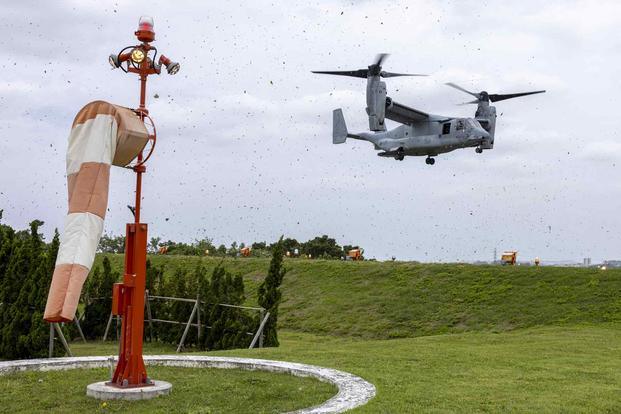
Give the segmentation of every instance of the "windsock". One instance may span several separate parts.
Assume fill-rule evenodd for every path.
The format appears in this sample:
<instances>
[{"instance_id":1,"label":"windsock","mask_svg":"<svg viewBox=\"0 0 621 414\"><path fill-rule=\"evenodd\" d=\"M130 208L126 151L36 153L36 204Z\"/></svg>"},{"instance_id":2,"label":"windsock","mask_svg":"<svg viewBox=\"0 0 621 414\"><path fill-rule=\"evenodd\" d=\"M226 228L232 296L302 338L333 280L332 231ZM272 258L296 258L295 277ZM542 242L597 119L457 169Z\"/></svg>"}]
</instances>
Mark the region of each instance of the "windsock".
<instances>
[{"instance_id":1,"label":"windsock","mask_svg":"<svg viewBox=\"0 0 621 414\"><path fill-rule=\"evenodd\" d=\"M142 150L149 139L149 135L140 117L132 110L102 101L94 101L82 108L75 118L69 138L66 163L68 195L68 209L55 267L43 319L52 322L73 321L79 300L82 287L92 266L99 241L102 234L105 215L107 209L110 169L111 165L124 167L130 163Z\"/></svg>"}]
</instances>

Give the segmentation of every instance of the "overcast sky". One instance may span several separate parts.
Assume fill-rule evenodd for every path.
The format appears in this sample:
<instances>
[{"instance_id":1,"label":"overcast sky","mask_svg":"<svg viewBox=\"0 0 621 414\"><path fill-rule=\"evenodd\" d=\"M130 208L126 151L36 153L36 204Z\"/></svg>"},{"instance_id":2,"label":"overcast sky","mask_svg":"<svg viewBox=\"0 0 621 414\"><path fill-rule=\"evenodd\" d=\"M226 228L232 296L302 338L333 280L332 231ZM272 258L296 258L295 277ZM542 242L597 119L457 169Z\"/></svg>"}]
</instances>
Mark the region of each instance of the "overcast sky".
<instances>
[{"instance_id":1,"label":"overcast sky","mask_svg":"<svg viewBox=\"0 0 621 414\"><path fill-rule=\"evenodd\" d=\"M62 225L66 210L65 151L72 120L83 104L99 99L130 107L138 106L138 77L110 69L106 56L136 42L133 32L141 14L154 16L158 51L182 63L179 75L148 78L148 106L158 128L158 145L143 182L144 206L143 221L150 223L150 235L184 242L209 236L217 243L272 241L282 234L301 240L328 233L340 243L360 243L369 257L429 261L492 260L494 248L520 250L520 259L568 260L621 258L621 176L621 138L619 131L621 52L621 1L434 2L430 1L249 1L235 2L79 1L7 1L0 4L0 208L4 208L4 222L22 229L35 217L45 221L46 236ZM338 146L331 144L331 110L342 106L350 131L367 130L363 79L312 75L311 70L364 69L380 51L392 54L383 67L388 71L426 73L431 77L388 79L388 94L397 101L434 114L473 117L475 106L455 106L470 97L442 84L451 80L471 90L503 93L547 89L547 93L499 103L495 148L480 155L470 148L438 156L434 166L426 165L423 157L408 157L402 162L378 157L371 144L353 140ZM105 232L120 235L131 216L125 205L133 203L134 173L113 167Z\"/></svg>"}]
</instances>

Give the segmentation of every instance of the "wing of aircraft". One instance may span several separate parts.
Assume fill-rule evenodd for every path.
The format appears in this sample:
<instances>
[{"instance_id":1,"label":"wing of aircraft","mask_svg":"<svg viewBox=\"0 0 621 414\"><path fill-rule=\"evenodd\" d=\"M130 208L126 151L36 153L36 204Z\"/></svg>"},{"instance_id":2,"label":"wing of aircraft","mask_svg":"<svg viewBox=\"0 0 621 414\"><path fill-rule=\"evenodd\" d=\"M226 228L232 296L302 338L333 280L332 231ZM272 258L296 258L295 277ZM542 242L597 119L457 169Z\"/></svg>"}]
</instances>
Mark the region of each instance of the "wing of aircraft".
<instances>
[{"instance_id":1,"label":"wing of aircraft","mask_svg":"<svg viewBox=\"0 0 621 414\"><path fill-rule=\"evenodd\" d=\"M385 112L385 118L404 124L412 124L417 122L428 121L429 119L429 115L423 112L396 102L389 98L388 97Z\"/></svg>"}]
</instances>

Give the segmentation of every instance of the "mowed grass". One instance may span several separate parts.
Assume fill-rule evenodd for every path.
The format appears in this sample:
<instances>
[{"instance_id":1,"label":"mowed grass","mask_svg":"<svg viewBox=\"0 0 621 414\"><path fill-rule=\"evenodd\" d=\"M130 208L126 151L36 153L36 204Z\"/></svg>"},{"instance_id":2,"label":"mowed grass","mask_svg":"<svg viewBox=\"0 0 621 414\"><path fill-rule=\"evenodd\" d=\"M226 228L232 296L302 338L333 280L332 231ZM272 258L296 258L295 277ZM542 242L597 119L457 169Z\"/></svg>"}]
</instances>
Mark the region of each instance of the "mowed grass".
<instances>
[{"instance_id":1,"label":"mowed grass","mask_svg":"<svg viewBox=\"0 0 621 414\"><path fill-rule=\"evenodd\" d=\"M284 261L289 271L283 283L283 302L280 309L281 346L277 348L215 352L210 354L286 360L336 368L360 375L377 386L377 397L356 412L381 413L427 412L431 413L522 412L550 413L621 412L621 270L548 267L510 267L451 264L421 264L401 262L348 262L298 259ZM249 304L256 304L256 290L268 267L268 259L226 259L223 266L244 276ZM177 265L192 270L199 262L211 269L222 260L212 258L151 256L152 263L167 266L167 278ZM115 353L114 345L76 345L76 351ZM114 266L121 270L123 256L112 256Z\"/></svg>"},{"instance_id":2,"label":"mowed grass","mask_svg":"<svg viewBox=\"0 0 621 414\"><path fill-rule=\"evenodd\" d=\"M284 264L289 270L283 282L283 302L280 308L279 327L289 330L324 335L356 337L366 339L402 338L472 331L502 332L525 327L582 323L621 322L621 269L600 270L595 268L481 266L460 264L421 264L406 262L351 262L320 260L287 259ZM166 266L166 277L173 277L173 271L177 266L192 270L200 262L210 270L220 262L231 271L244 276L248 304L256 306L256 291L269 266L269 260L252 258L222 259L205 257L167 256L149 256L153 264ZM122 255L108 255L116 269L122 271Z\"/></svg>"},{"instance_id":3,"label":"mowed grass","mask_svg":"<svg viewBox=\"0 0 621 414\"><path fill-rule=\"evenodd\" d=\"M105 403L85 396L86 386L91 383L109 379L109 369L87 369L64 371L18 373L0 377L0 413L83 413L102 412L166 413L280 413L318 404L328 399L336 393L335 387L311 378L299 378L284 374L255 371L161 367L149 367L149 375L157 379L165 380L173 384L172 394L147 401L109 401Z\"/></svg>"},{"instance_id":4,"label":"mowed grass","mask_svg":"<svg viewBox=\"0 0 621 414\"><path fill-rule=\"evenodd\" d=\"M377 388L377 395L371 402L355 411L362 413L470 413L525 412L550 413L621 412L621 324L601 324L531 328L499 333L475 332L390 340L366 340L348 337L331 337L292 332L281 332L281 346L277 348L221 351L200 354L284 360L319 365L351 372L373 383ZM245 397L249 384L241 380L236 382L237 389L229 388L230 394L219 394L219 383L205 389L207 393L218 393L225 403L219 412L253 413L261 411L240 407L238 399L242 399L249 405L255 397L266 403L260 393ZM116 352L114 344L74 343L71 348L78 355L107 355ZM175 378L155 367L147 370L153 378L173 379L175 393L181 393L185 380L180 370ZM78 383L72 398L79 407L94 408L93 404L85 406L84 387L88 380ZM302 392L308 397L329 398L329 392L318 390L308 383ZM193 397L198 402L194 406L177 405L175 412L197 412L202 396ZM24 399L39 385L29 380L29 385L19 385ZM146 353L173 352L173 348L154 347L147 344ZM192 373L192 378L215 376L217 370L207 370L200 374ZM92 378L101 380L108 373L104 370ZM206 406L215 407L213 399ZM33 406L16 404L15 408ZM279 381L281 376L268 379ZM147 403L144 407L155 407Z\"/></svg>"},{"instance_id":5,"label":"mowed grass","mask_svg":"<svg viewBox=\"0 0 621 414\"><path fill-rule=\"evenodd\" d=\"M327 366L356 374L375 384L378 395L368 404L355 411L362 413L474 413L484 412L549 413L621 412L621 326L616 324L596 326L576 326L533 328L501 333L466 333L391 340L366 340L317 336L297 333L284 335L281 347L261 350L240 350L212 353L216 355L229 355L288 360Z\"/></svg>"}]
</instances>

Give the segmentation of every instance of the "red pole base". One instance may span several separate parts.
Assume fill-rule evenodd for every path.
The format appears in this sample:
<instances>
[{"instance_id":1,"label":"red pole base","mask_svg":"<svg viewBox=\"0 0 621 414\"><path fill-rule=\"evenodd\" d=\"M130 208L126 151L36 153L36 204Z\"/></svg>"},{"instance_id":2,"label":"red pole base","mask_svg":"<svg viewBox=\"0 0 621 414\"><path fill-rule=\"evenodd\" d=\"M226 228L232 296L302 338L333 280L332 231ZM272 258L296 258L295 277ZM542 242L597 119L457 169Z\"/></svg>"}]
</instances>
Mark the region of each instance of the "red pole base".
<instances>
[{"instance_id":1,"label":"red pole base","mask_svg":"<svg viewBox=\"0 0 621 414\"><path fill-rule=\"evenodd\" d=\"M110 385L121 387L139 387L153 385L148 379L142 355L143 345L144 319L144 301L146 277L147 224L141 223L129 223L126 227L125 256L125 272L123 282L115 284L113 288L113 297L112 314L123 316L120 343L119 359Z\"/></svg>"}]
</instances>

